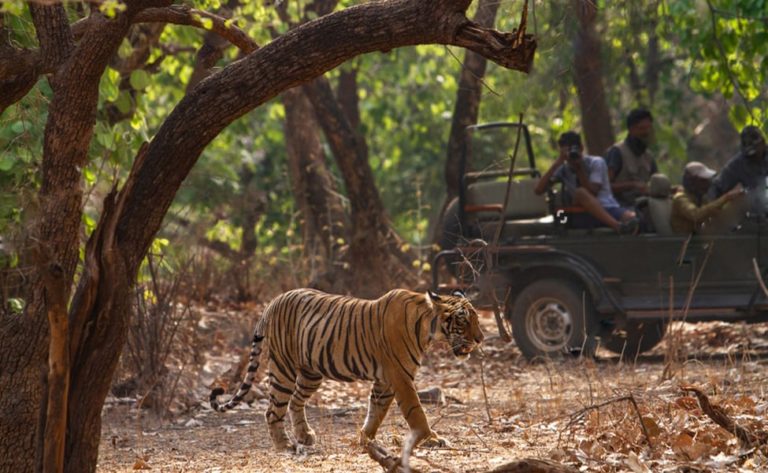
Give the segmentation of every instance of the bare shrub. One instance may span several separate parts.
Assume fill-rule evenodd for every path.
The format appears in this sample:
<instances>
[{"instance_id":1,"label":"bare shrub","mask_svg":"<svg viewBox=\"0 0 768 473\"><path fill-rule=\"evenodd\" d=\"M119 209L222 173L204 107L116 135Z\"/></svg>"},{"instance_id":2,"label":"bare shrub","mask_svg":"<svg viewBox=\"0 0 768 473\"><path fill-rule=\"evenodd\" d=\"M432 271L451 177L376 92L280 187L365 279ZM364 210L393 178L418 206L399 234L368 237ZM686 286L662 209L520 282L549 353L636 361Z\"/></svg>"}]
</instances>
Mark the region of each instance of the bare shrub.
<instances>
[{"instance_id":1,"label":"bare shrub","mask_svg":"<svg viewBox=\"0 0 768 473\"><path fill-rule=\"evenodd\" d=\"M203 361L201 342L197 334L198 315L191 307L188 297L182 297L181 291L190 275L188 264L175 272L159 269L162 261L150 256L146 264L144 282L137 284L134 297L132 320L121 361L120 381L113 386L113 393L118 396L139 396L139 406L152 409L157 416L168 417L173 413L172 404L177 400L180 384L189 384L189 374L196 374Z\"/></svg>"}]
</instances>

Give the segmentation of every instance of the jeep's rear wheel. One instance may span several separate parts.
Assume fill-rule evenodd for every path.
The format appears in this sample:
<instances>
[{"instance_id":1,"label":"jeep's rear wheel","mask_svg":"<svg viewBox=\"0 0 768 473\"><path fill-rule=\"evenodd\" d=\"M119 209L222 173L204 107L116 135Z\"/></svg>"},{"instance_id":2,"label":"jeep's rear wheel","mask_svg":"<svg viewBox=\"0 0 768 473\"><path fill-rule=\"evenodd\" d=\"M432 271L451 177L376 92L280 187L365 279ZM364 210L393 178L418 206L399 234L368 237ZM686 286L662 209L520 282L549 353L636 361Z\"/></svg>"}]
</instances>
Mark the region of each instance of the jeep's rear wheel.
<instances>
[{"instance_id":1,"label":"jeep's rear wheel","mask_svg":"<svg viewBox=\"0 0 768 473\"><path fill-rule=\"evenodd\" d=\"M639 354L650 350L658 344L664 337L668 324L666 320L652 320L648 321L631 321L621 330L615 330L608 336L603 338L602 343L604 347L613 352L622 355L626 359L633 359Z\"/></svg>"},{"instance_id":2,"label":"jeep's rear wheel","mask_svg":"<svg viewBox=\"0 0 768 473\"><path fill-rule=\"evenodd\" d=\"M577 285L567 281L555 279L546 279L533 282L522 290L512 304L507 303L506 314L510 320L513 331L512 335L524 356L529 359L540 357L554 358L567 354L581 354L592 357L596 346L594 334L596 326L596 320L590 296Z\"/></svg>"}]
</instances>

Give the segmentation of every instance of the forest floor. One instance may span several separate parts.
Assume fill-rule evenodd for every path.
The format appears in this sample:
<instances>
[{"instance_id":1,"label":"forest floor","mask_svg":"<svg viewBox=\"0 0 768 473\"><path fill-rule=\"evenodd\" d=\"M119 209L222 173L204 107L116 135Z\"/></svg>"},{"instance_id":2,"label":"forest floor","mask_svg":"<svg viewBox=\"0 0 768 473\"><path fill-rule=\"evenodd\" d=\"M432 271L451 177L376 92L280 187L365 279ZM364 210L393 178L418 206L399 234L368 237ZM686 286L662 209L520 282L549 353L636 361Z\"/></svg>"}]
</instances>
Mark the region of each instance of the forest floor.
<instances>
[{"instance_id":1,"label":"forest floor","mask_svg":"<svg viewBox=\"0 0 768 473\"><path fill-rule=\"evenodd\" d=\"M768 471L767 451L747 448L703 413L695 397L681 390L682 385L697 386L734 421L759 436L768 433L766 378L768 363L768 326L720 323L674 324L666 339L652 351L630 362L600 350L596 360L573 360L532 364L525 361L516 347L499 339L490 313L481 318L487 335L483 359L477 355L459 364L442 347L430 351L416 381L420 389L440 387L446 398L446 404L424 406L434 430L450 442L449 448L417 449L411 465L421 471L481 472L521 458L544 458L590 472L735 472ZM192 383L179 383L183 401L172 417L161 420L147 409L137 409L135 399L109 397L105 406L99 472L124 472L145 469L162 472L348 472L382 471L357 443L358 431L365 417L368 384L326 382L309 403L308 417L318 436L317 443L298 456L273 452L264 419L266 400L257 397L251 406L244 404L226 414L213 413L207 405L208 386L238 361L250 336L252 319L242 312L210 313L199 320L211 345ZM391 410L377 436L380 444L395 454L407 432L406 425L396 407Z\"/></svg>"}]
</instances>

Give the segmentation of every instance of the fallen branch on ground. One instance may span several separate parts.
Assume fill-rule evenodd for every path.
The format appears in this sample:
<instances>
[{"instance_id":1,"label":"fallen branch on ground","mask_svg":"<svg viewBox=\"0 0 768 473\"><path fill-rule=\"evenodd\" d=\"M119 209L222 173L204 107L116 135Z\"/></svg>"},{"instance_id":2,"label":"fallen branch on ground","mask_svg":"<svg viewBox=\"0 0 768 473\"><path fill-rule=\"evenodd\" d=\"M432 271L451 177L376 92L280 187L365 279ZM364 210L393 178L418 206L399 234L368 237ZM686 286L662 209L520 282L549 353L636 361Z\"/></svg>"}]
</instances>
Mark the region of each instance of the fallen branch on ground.
<instances>
[{"instance_id":1,"label":"fallen branch on ground","mask_svg":"<svg viewBox=\"0 0 768 473\"><path fill-rule=\"evenodd\" d=\"M755 448L765 444L768 440L768 433L764 432L756 434L737 424L725 411L721 406L711 403L707 395L700 389L689 385L684 385L679 388L684 392L693 392L697 398L702 411L712 420L721 427L736 436L743 448Z\"/></svg>"},{"instance_id":2,"label":"fallen branch on ground","mask_svg":"<svg viewBox=\"0 0 768 473\"><path fill-rule=\"evenodd\" d=\"M578 470L567 466L544 460L534 459L523 459L501 465L492 470L487 473L576 473ZM387 472L404 473L405 470L399 465L399 457L389 453L386 449L374 441L368 443L366 450L371 458L382 466ZM419 470L410 467L411 472L418 473Z\"/></svg>"},{"instance_id":3,"label":"fallen branch on ground","mask_svg":"<svg viewBox=\"0 0 768 473\"><path fill-rule=\"evenodd\" d=\"M484 352L480 349L481 356L480 361L480 370L482 389L486 413L488 422L492 424L493 420L491 413L488 399L486 385L485 381L484 364L486 356Z\"/></svg>"},{"instance_id":4,"label":"fallen branch on ground","mask_svg":"<svg viewBox=\"0 0 768 473\"><path fill-rule=\"evenodd\" d=\"M607 405L625 401L627 401L631 403L636 413L641 427L647 442L650 448L653 448L650 436L640 413L638 405L633 395L629 393L629 395L611 399L601 403L588 406L570 415L571 419L565 428L572 426L575 422L583 417L589 410L597 410Z\"/></svg>"},{"instance_id":5,"label":"fallen branch on ground","mask_svg":"<svg viewBox=\"0 0 768 473\"><path fill-rule=\"evenodd\" d=\"M399 465L399 457L391 454L383 447L374 441L370 441L367 445L366 449L370 457L384 468L386 472L399 473L403 473L406 471ZM410 468L410 472L419 472L415 468Z\"/></svg>"},{"instance_id":6,"label":"fallen branch on ground","mask_svg":"<svg viewBox=\"0 0 768 473\"><path fill-rule=\"evenodd\" d=\"M544 460L534 459L522 459L499 466L488 473L575 473L579 470L574 469L574 468Z\"/></svg>"}]
</instances>

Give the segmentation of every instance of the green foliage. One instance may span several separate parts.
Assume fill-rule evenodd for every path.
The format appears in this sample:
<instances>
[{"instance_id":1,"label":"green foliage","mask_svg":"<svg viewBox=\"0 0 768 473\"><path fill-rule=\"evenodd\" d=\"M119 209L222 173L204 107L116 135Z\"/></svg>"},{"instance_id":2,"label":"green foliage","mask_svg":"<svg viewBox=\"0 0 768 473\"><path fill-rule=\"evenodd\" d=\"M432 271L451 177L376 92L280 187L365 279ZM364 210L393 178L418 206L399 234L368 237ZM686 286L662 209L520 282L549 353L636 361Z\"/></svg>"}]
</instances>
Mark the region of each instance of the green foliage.
<instances>
[{"instance_id":1,"label":"green foliage","mask_svg":"<svg viewBox=\"0 0 768 473\"><path fill-rule=\"evenodd\" d=\"M690 85L694 91L707 94L718 92L735 102L730 116L737 129L753 122L765 128L768 123L768 118L764 113L768 98L765 94L765 85L768 78L768 64L765 60L768 35L765 24L768 13L768 3L763 0L722 0L709 2L701 0L681 0L669 4L669 17L681 47L688 52L691 68Z\"/></svg>"},{"instance_id":2,"label":"green foliage","mask_svg":"<svg viewBox=\"0 0 768 473\"><path fill-rule=\"evenodd\" d=\"M24 213L34 205L31 195L38 185L38 171L42 149L43 132L47 115L45 108L51 95L50 87L44 82L39 82L24 99L0 116L0 234L7 234L17 229L23 220Z\"/></svg>"},{"instance_id":3,"label":"green foliage","mask_svg":"<svg viewBox=\"0 0 768 473\"><path fill-rule=\"evenodd\" d=\"M10 298L6 301L7 303L7 308L10 313L15 315L19 315L23 313L26 303L23 299L19 298Z\"/></svg>"},{"instance_id":4,"label":"green foliage","mask_svg":"<svg viewBox=\"0 0 768 473\"><path fill-rule=\"evenodd\" d=\"M597 31L602 43L603 75L615 133L620 140L624 134L623 119L628 109L641 104L651 107L656 117L657 145L662 169L675 177L688 157L690 139L707 119L701 111L722 97L729 102L729 118L736 129L748 123L768 124L765 87L768 71L766 56L768 4L765 0L716 0L710 5L704 0L677 0L660 2L600 2ZM418 46L362 56L341 67L358 69L361 121L379 191L397 229L414 245L427 243L427 227L443 199L446 147L464 51L456 47ZM262 274L270 274L272 265L293 264L302 254L302 235L287 175L283 128L284 109L275 99L230 125L211 143L183 185L167 217L166 226L151 250L169 257L195 246L204 238L225 243L234 252L241 248L244 205L257 205L246 191L252 186L263 191L266 211L255 229ZM123 74L109 67L101 78L97 119L82 182L86 197L82 233L87 236L97 223L101 200L116 182L124 181L140 145L152 137L185 94L205 30L167 24L149 55L146 66ZM539 46L533 71L527 75L490 64L484 82L480 121L517 120L521 112L529 125L540 170L553 159L555 137L567 129L582 129L572 70L576 23L569 2L534 2L537 12L529 17L529 30L536 34ZM53 94L46 80L40 80L27 97L0 115L0 235L18 227L35 204L47 108ZM272 41L272 32L288 31L269 2L241 2L228 22L245 30L260 46ZM37 40L25 2L10 0L0 4L11 43L19 47L37 47ZM495 28L508 31L518 26L520 3L503 2ZM111 0L98 4L108 17L126 8L123 2ZM306 2L288 2L288 12L294 19L305 15ZM195 8L214 12L223 5L220 0L194 1ZM117 51L120 58L130 57L134 46L126 39ZM217 67L224 67L239 56L231 46ZM83 14L76 4L65 4L72 21ZM344 0L338 8L360 3ZM243 176L254 175L249 185ZM334 84L338 72L329 73Z\"/></svg>"},{"instance_id":5,"label":"green foliage","mask_svg":"<svg viewBox=\"0 0 768 473\"><path fill-rule=\"evenodd\" d=\"M126 10L127 6L123 2L119 0L105 0L100 3L99 7L99 11L104 14L108 18L114 18L117 14L122 12Z\"/></svg>"}]
</instances>

